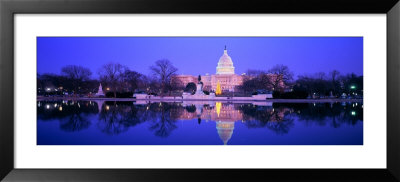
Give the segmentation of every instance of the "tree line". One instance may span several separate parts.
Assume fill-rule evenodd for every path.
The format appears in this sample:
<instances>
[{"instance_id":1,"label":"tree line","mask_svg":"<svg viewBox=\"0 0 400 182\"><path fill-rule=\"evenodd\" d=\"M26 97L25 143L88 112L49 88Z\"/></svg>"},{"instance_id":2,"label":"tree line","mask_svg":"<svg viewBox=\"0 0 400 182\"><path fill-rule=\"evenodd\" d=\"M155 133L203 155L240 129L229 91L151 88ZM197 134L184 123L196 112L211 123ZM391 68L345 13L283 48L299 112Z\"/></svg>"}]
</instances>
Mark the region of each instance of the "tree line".
<instances>
[{"instance_id":1,"label":"tree line","mask_svg":"<svg viewBox=\"0 0 400 182\"><path fill-rule=\"evenodd\" d=\"M100 82L105 92L108 97L129 97L135 92L141 92L163 94L171 94L172 90L184 89L179 87L181 84L176 82L171 83L171 78L178 70L168 59L155 61L155 64L149 67L151 74L147 75L131 70L127 66L116 63L109 63L102 66L98 71L98 79L93 79L90 77L94 74L89 69L81 66L73 65L67 65L61 69L61 74L49 74L37 75L38 95L56 95L71 94L76 96L97 93Z\"/></svg>"},{"instance_id":2,"label":"tree line","mask_svg":"<svg viewBox=\"0 0 400 182\"><path fill-rule=\"evenodd\" d=\"M66 66L61 69L61 74L49 74L37 75L38 95L62 95L71 94L75 96L82 95L88 95L97 93L100 82L107 97L131 97L133 93L139 92L156 95L180 95L182 91L194 93L196 88L195 83L190 83L185 86L181 83L179 79L170 79L177 73L178 69L167 59L157 60L149 69L151 74L146 75L130 69L126 66L118 63L109 63L101 66L97 73L99 79L92 79L93 73L87 68L75 65L70 65ZM266 92L273 93L274 98L295 98L346 97L362 97L363 93L363 76L359 76L353 73L349 74L341 74L338 70L333 70L328 73L320 72L313 74L299 75L295 81L293 72L286 65L276 65L267 70L248 70L243 77L243 83L235 88L235 92L239 92L245 95L257 94Z\"/></svg>"},{"instance_id":3,"label":"tree line","mask_svg":"<svg viewBox=\"0 0 400 182\"><path fill-rule=\"evenodd\" d=\"M272 91L275 98L298 98L296 99L311 97L311 98L332 97L336 98L343 97L361 98L363 94L363 76L359 76L353 73L347 74L341 74L338 70L333 70L328 73L320 72L312 74L298 75L297 79L294 80L292 71L285 65L277 65L266 71L260 70L248 70L245 77L242 85L237 88L246 93L252 92L257 95L257 91L263 90L266 91Z\"/></svg>"}]
</instances>

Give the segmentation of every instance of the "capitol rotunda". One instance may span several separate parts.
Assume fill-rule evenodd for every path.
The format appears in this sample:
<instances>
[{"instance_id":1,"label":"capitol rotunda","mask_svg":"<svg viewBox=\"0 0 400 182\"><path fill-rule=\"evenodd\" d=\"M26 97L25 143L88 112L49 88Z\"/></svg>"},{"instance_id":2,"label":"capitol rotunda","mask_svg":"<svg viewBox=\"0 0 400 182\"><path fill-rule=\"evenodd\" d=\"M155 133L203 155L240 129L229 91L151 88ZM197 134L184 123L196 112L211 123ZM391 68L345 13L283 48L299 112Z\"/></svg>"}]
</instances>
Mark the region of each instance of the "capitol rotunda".
<instances>
[{"instance_id":1,"label":"capitol rotunda","mask_svg":"<svg viewBox=\"0 0 400 182\"><path fill-rule=\"evenodd\" d=\"M231 58L228 54L226 48L227 47L225 47L223 55L220 58L218 64L216 68L216 74L219 75L230 75L235 74L234 71L235 67L234 69L233 63Z\"/></svg>"},{"instance_id":2,"label":"capitol rotunda","mask_svg":"<svg viewBox=\"0 0 400 182\"><path fill-rule=\"evenodd\" d=\"M235 88L243 83L243 76L235 74L235 68L233 64L232 58L228 54L228 52L225 45L225 48L223 54L220 58L217 65L216 70L216 74L210 75L206 74L201 76L201 81L204 83L203 90L212 91L216 90L218 84L220 84L222 91L227 92L233 92ZM177 80L183 85L181 86L186 86L189 82L197 83L197 76L191 75L176 75L172 77L172 81Z\"/></svg>"}]
</instances>

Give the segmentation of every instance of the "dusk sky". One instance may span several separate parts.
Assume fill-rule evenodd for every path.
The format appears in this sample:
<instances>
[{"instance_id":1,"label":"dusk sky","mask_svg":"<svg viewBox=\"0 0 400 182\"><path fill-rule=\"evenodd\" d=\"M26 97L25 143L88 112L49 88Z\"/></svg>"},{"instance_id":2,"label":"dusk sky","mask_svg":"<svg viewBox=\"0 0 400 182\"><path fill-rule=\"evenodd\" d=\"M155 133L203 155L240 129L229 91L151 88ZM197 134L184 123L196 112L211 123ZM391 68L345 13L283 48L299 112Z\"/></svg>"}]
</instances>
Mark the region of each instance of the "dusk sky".
<instances>
[{"instance_id":1,"label":"dusk sky","mask_svg":"<svg viewBox=\"0 0 400 182\"><path fill-rule=\"evenodd\" d=\"M162 59L169 59L177 69L179 74L203 75L207 73L215 74L218 61L223 54L224 46L227 46L228 54L233 60L236 75L243 73L250 69L267 70L277 64L287 65L296 76L306 74L321 72L329 73L333 69L339 70L342 74L353 73L363 76L363 37L358 37L37 37L37 70L39 74L48 73L60 74L62 66L71 65L78 65L89 68L93 73L92 78L98 78L98 71L102 65L112 62L128 66L132 70L148 75L150 72L149 68L156 61Z\"/></svg>"}]
</instances>

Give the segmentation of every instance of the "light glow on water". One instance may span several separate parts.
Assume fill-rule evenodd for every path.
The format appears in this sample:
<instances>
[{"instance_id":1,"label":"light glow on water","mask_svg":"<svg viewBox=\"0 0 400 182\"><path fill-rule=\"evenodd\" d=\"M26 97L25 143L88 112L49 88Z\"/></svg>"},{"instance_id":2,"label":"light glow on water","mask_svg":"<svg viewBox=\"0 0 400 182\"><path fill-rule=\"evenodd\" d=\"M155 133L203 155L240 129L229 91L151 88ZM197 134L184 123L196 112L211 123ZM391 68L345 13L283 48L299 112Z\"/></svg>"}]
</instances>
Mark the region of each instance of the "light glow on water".
<instances>
[{"instance_id":1,"label":"light glow on water","mask_svg":"<svg viewBox=\"0 0 400 182\"><path fill-rule=\"evenodd\" d=\"M158 102L143 104L137 104L133 102L109 101L74 101L78 104L62 105L63 101L42 101L38 103L37 145L224 145L356 145L363 145L363 113L362 104L346 103L347 107L343 107L342 103L243 103L205 102L197 101L174 103Z\"/></svg>"}]
</instances>

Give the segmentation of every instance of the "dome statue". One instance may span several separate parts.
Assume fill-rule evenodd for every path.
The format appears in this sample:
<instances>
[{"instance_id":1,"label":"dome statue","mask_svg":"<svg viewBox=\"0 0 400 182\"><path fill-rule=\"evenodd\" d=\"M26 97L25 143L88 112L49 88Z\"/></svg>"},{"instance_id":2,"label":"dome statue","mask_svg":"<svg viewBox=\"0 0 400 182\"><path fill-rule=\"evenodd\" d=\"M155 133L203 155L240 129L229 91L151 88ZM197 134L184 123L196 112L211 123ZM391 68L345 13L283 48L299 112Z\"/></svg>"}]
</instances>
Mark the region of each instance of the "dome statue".
<instances>
[{"instance_id":1,"label":"dome statue","mask_svg":"<svg viewBox=\"0 0 400 182\"><path fill-rule=\"evenodd\" d=\"M231 57L227 54L226 45L224 51L223 55L220 58L217 66L216 69L217 72L215 73L218 75L230 74L234 74L234 68L233 63Z\"/></svg>"}]
</instances>

